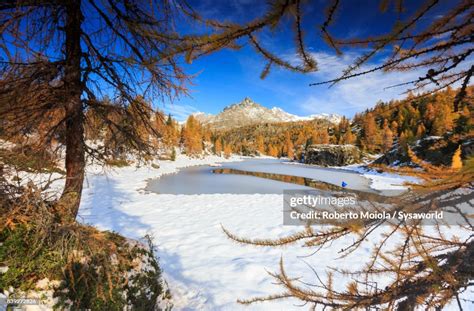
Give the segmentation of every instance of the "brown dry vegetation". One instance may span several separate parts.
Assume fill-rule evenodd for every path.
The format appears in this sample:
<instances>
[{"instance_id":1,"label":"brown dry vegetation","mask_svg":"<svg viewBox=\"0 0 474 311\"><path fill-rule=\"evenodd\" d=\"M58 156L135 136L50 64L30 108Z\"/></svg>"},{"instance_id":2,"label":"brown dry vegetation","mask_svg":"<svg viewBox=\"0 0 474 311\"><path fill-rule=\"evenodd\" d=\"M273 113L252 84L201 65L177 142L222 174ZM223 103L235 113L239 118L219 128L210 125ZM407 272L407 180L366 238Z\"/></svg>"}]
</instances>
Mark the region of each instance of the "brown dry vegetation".
<instances>
[{"instance_id":1,"label":"brown dry vegetation","mask_svg":"<svg viewBox=\"0 0 474 311\"><path fill-rule=\"evenodd\" d=\"M154 307L158 296L162 294L161 273L153 253L151 244L147 247L127 240L114 232L100 231L93 227L76 223L63 224L59 221L55 203L46 199L43 192L32 184L20 187L15 187L1 180L0 211L0 241L2 245L0 253L0 265L7 266L8 270L1 275L0 288L5 289L12 287L18 291L38 290L36 286L37 282L46 278L52 281L61 281L54 287L54 296L58 298L57 308L105 310L118 310L128 306L139 309ZM141 263L150 266L146 272L140 268ZM135 270L134 275L129 273Z\"/></svg>"}]
</instances>

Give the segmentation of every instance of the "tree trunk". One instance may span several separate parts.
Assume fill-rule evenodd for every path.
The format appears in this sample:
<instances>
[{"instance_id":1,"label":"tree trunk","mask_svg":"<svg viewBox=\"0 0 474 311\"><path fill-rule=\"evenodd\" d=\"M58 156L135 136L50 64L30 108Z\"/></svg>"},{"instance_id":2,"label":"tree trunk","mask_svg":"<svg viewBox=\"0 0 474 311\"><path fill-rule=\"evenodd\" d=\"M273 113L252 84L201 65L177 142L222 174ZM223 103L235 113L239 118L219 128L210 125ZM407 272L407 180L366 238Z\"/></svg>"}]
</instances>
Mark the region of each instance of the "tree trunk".
<instances>
[{"instance_id":1,"label":"tree trunk","mask_svg":"<svg viewBox=\"0 0 474 311\"><path fill-rule=\"evenodd\" d=\"M65 99L66 125L66 180L64 189L59 204L59 213L62 221L70 222L75 221L78 212L83 184L85 169L85 161L84 156L85 152L83 118L83 111L81 97L82 92L81 69L81 59L82 55L81 46L81 26L83 19L80 0L66 1L65 50L65 68L64 77Z\"/></svg>"}]
</instances>

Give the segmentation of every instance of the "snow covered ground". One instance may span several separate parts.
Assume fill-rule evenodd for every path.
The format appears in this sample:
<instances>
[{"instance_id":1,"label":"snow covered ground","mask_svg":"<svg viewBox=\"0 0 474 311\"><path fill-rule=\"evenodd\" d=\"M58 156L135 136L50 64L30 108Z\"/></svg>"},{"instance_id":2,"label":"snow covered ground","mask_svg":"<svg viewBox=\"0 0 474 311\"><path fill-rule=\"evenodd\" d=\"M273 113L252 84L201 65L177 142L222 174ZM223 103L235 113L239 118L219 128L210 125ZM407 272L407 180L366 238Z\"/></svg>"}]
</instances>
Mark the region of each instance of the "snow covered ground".
<instances>
[{"instance_id":1,"label":"snow covered ground","mask_svg":"<svg viewBox=\"0 0 474 311\"><path fill-rule=\"evenodd\" d=\"M148 180L176 172L181 168L196 165L216 165L220 162L239 161L240 157L224 158L213 156L200 159L178 156L177 161L159 161L159 168L148 166L131 166L105 170L101 166L92 165L88 167L80 211L79 220L107 230L114 230L128 237L139 239L149 233L157 246L156 253L172 295L171 302L176 310L300 310L300 301L288 300L259 303L246 306L237 303L237 299L247 299L258 296L280 293L283 289L274 284L274 279L266 272L279 272L279 258L283 258L285 268L291 277L302 277L302 281L314 284L316 279L312 267L324 281L328 267L355 269L356 265L364 263L371 253L370 242L347 257L338 259L337 251L352 241L352 237L337 240L329 247L319 250L317 254L311 255L313 250L296 245L277 248L241 245L229 239L223 232L222 227L239 236L253 238L275 238L285 236L303 228L294 226L284 226L282 213L283 199L280 194L218 194L176 195L151 193L145 190ZM405 181L414 182L412 178L363 170L359 165L344 168L357 172L371 180L371 187L375 189L403 189ZM344 284L340 276L335 282L336 289ZM45 176L40 176L35 180L38 184L46 181ZM62 180L53 182L54 188L61 188ZM26 173L22 178L29 179Z\"/></svg>"},{"instance_id":2,"label":"snow covered ground","mask_svg":"<svg viewBox=\"0 0 474 311\"><path fill-rule=\"evenodd\" d=\"M361 173L360 174L371 181L370 186L372 189L379 190L403 190L407 189L406 183L419 183L421 180L415 177L384 172L378 172L372 169L368 169L361 165L357 164L353 165L349 165L341 168Z\"/></svg>"},{"instance_id":3,"label":"snow covered ground","mask_svg":"<svg viewBox=\"0 0 474 311\"><path fill-rule=\"evenodd\" d=\"M314 276L307 264L311 265L324 277L328 266L352 268L357 261L370 255L369 248L361 248L351 256L359 260L339 259L334 251L339 249L348 241L338 241L330 248L324 248L316 255L310 257L311 250L295 245L281 248L259 247L238 244L226 237L221 226L238 235L255 238L279 237L301 229L301 227L282 226L282 195L270 194L228 194L174 195L149 193L144 190L148 179L175 172L185 166L240 160L235 157L227 160L219 157L209 157L202 159L179 157L175 162L161 161L159 170L146 166L138 168L132 166L111 170L106 175L100 167L89 168L79 216L81 221L95 225L102 229L113 230L132 238L139 238L147 234L151 235L157 245L157 255L173 296L172 301L176 310L292 310L299 302L290 300L260 303L249 307L238 304L237 300L282 292L266 271L277 271L281 256L293 277L307 276L303 280L314 283ZM402 179L383 176L387 184L400 186Z\"/></svg>"}]
</instances>

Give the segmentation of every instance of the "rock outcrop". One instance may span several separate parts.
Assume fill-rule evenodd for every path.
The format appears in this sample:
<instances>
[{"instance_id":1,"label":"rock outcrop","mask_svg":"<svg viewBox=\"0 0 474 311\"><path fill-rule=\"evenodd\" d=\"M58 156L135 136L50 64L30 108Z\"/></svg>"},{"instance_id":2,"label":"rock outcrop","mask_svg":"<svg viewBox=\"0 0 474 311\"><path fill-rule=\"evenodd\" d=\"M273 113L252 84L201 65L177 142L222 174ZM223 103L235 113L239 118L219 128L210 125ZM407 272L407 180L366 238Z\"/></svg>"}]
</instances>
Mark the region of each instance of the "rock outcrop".
<instances>
[{"instance_id":1,"label":"rock outcrop","mask_svg":"<svg viewBox=\"0 0 474 311\"><path fill-rule=\"evenodd\" d=\"M324 144L320 145L315 145L309 146L304 155L303 160L305 164L313 164L323 166L342 166L351 164L360 163L362 156L360 150L356 146L352 145L339 145Z\"/></svg>"}]
</instances>

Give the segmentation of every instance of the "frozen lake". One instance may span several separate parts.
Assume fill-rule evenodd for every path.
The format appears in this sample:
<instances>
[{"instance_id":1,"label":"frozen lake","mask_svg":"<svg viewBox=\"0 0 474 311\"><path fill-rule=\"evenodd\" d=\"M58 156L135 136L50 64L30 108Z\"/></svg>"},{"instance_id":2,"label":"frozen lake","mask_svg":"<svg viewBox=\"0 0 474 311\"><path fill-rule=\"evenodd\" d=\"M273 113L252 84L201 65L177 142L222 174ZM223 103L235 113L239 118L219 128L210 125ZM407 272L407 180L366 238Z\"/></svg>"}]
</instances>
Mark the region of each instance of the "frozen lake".
<instances>
[{"instance_id":1,"label":"frozen lake","mask_svg":"<svg viewBox=\"0 0 474 311\"><path fill-rule=\"evenodd\" d=\"M343 182L347 184L346 189L373 193L377 192L369 187L369 180L357 173L346 170L290 163L279 159L247 159L240 162L232 162L222 163L222 167L198 166L185 168L174 174L165 175L158 179L152 180L148 183L147 190L161 194L184 194L188 195L201 194L282 194L284 190L311 190L318 186L312 180L340 187Z\"/></svg>"}]
</instances>

